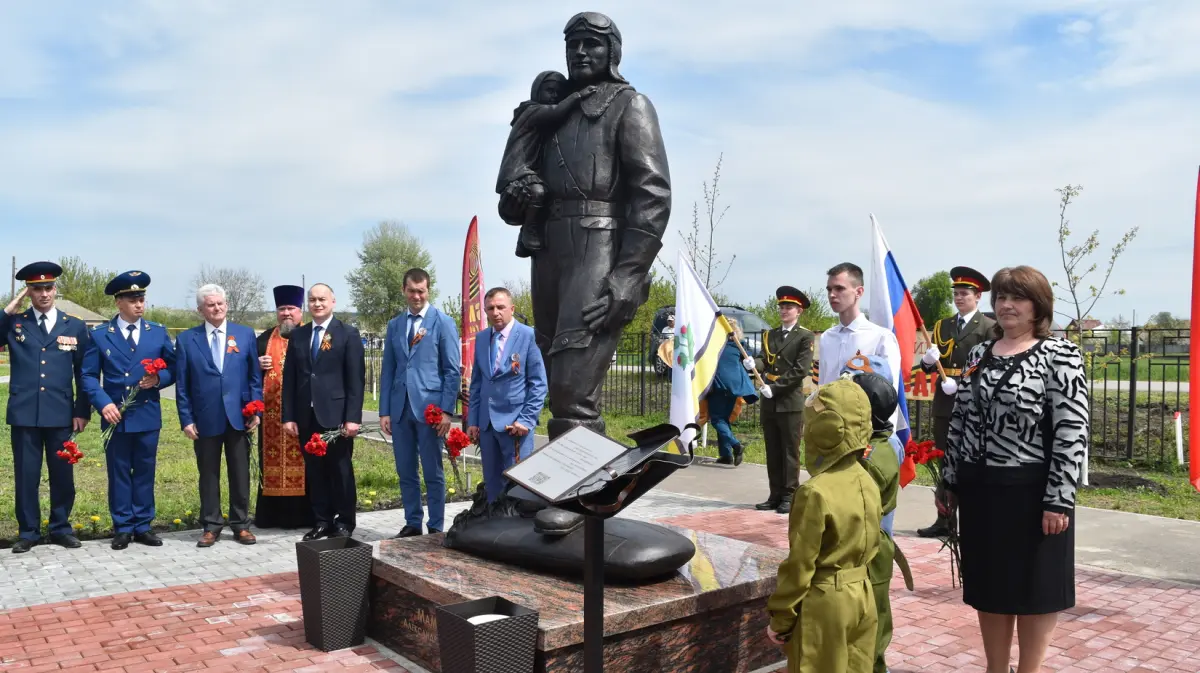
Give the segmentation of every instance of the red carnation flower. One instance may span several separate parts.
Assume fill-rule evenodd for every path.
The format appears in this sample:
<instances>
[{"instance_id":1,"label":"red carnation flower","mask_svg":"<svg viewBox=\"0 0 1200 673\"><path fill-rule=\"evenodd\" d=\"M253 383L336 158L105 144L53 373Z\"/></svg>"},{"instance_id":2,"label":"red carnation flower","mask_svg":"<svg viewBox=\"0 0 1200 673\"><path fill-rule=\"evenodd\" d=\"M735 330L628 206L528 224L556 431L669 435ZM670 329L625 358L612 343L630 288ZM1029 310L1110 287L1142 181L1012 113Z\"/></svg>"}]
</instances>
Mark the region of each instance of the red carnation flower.
<instances>
[{"instance_id":1,"label":"red carnation flower","mask_svg":"<svg viewBox=\"0 0 1200 673\"><path fill-rule=\"evenodd\" d=\"M426 407L424 415L426 423L429 425L438 425L443 422L443 411L434 404L430 404Z\"/></svg>"},{"instance_id":2,"label":"red carnation flower","mask_svg":"<svg viewBox=\"0 0 1200 673\"><path fill-rule=\"evenodd\" d=\"M457 427L451 429L446 439L446 444L448 457L454 459L461 455L463 449L470 445L470 441L466 433Z\"/></svg>"}]
</instances>

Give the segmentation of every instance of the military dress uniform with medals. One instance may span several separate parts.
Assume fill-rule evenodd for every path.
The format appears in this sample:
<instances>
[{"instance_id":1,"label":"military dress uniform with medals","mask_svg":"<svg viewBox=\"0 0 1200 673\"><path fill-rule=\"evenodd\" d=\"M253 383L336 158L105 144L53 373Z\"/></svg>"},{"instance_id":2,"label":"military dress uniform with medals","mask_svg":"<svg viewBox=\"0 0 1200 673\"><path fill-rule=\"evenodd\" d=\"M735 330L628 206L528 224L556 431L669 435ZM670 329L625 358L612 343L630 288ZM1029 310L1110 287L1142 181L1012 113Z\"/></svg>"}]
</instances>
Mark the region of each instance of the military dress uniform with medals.
<instances>
[{"instance_id":1,"label":"military dress uniform with medals","mask_svg":"<svg viewBox=\"0 0 1200 673\"><path fill-rule=\"evenodd\" d=\"M32 307L23 313L0 312L0 345L9 348L11 369L6 421L10 426L15 484L15 509L20 536L13 546L15 554L27 551L41 540L41 517L39 491L43 454L46 460L50 489L49 541L71 549L81 546L68 522L75 498L73 466L56 456L72 435L73 419L90 419L90 409L82 384L82 361L90 336L84 322L53 307L45 314ZM63 269L52 262L36 262L21 269L14 278L26 282L27 287L54 285Z\"/></svg>"},{"instance_id":2,"label":"military dress uniform with medals","mask_svg":"<svg viewBox=\"0 0 1200 673\"><path fill-rule=\"evenodd\" d=\"M770 389L772 397L760 396L760 414L764 437L769 487L769 498L755 507L761 510L775 510L779 513L790 513L792 496L799 484L800 456L799 450L803 429L803 413L805 398L804 383L810 378L816 337L811 331L796 324L791 329L775 328L764 334L762 358L755 361L756 368L763 372L763 380ZM793 303L806 310L810 303L806 295L795 287L783 286L776 291L778 304Z\"/></svg>"},{"instance_id":3,"label":"military dress uniform with medals","mask_svg":"<svg viewBox=\"0 0 1200 673\"><path fill-rule=\"evenodd\" d=\"M935 323L931 336L933 344L941 352L940 363L947 377L956 381L961 377L970 350L977 345L991 339L995 321L977 310L966 318L958 314L940 320ZM955 394L948 394L939 384L935 389L932 405L935 447L946 451L950 421L954 407ZM952 287L972 289L980 293L990 291L990 283L983 274L966 266L956 266L951 271ZM946 518L940 515L932 526L917 530L921 537L941 537L949 532ZM931 364L923 360L919 363L923 371L930 373L937 371L937 363Z\"/></svg>"},{"instance_id":4,"label":"military dress uniform with medals","mask_svg":"<svg viewBox=\"0 0 1200 673\"><path fill-rule=\"evenodd\" d=\"M133 324L127 323L119 314L109 321L92 329L92 339L84 358L84 384L93 407L100 412L111 403L119 407L130 392L137 391L132 403L116 426L106 447L109 505L114 530L113 549L124 549L131 540L158 547L163 543L150 529L155 515L154 491L157 447L162 423L159 391L173 384L176 360L173 342L164 326L139 317ZM105 293L111 297L142 298L151 278L142 271L128 271L117 276L106 286ZM157 386L141 390L137 387L147 373L141 363L145 359L163 359L168 367L159 372ZM102 418L102 432L111 425Z\"/></svg>"}]
</instances>

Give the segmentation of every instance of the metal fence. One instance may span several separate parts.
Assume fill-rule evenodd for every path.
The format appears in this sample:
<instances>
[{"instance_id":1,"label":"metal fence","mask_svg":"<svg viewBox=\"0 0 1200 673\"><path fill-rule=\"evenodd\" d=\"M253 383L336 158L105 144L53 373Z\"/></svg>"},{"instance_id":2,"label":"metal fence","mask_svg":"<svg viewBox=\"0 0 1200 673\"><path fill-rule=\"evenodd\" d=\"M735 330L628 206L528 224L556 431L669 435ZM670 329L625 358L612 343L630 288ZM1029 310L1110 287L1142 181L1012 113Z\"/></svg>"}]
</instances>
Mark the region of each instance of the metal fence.
<instances>
[{"instance_id":1,"label":"metal fence","mask_svg":"<svg viewBox=\"0 0 1200 673\"><path fill-rule=\"evenodd\" d=\"M1133 328L1087 332L1070 337L1081 345L1091 389L1091 457L1149 465L1174 464L1177 460L1177 429L1182 432L1182 454L1186 461L1189 356L1189 331L1185 329L1157 329ZM602 390L601 405L606 414L666 417L670 403L670 372L654 366L656 341L647 334L625 334ZM931 402L909 400L910 421L916 439L932 439ZM757 434L759 425L758 404L747 406L734 427L738 433Z\"/></svg>"}]
</instances>

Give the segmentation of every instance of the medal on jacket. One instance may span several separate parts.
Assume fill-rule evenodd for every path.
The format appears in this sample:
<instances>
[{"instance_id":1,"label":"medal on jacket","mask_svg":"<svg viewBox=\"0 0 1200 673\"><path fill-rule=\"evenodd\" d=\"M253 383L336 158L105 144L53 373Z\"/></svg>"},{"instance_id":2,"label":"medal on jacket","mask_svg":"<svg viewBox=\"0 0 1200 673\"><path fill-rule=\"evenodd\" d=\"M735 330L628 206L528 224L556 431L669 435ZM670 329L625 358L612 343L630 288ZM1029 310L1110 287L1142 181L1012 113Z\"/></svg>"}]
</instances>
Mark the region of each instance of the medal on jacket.
<instances>
[{"instance_id":1,"label":"medal on jacket","mask_svg":"<svg viewBox=\"0 0 1200 673\"><path fill-rule=\"evenodd\" d=\"M518 354L514 353L511 357L511 363L512 361L511 369L513 373L520 373L520 358Z\"/></svg>"},{"instance_id":2,"label":"medal on jacket","mask_svg":"<svg viewBox=\"0 0 1200 673\"><path fill-rule=\"evenodd\" d=\"M22 323L15 323L14 328L14 332L16 341L23 343L26 338L22 330Z\"/></svg>"},{"instance_id":3,"label":"medal on jacket","mask_svg":"<svg viewBox=\"0 0 1200 673\"><path fill-rule=\"evenodd\" d=\"M230 336L227 342L227 347L226 354L238 353L240 352L238 348L237 343L234 337Z\"/></svg>"},{"instance_id":4,"label":"medal on jacket","mask_svg":"<svg viewBox=\"0 0 1200 673\"><path fill-rule=\"evenodd\" d=\"M332 346L332 339L328 331L322 338L321 343L319 349L322 351L327 351L331 350Z\"/></svg>"},{"instance_id":5,"label":"medal on jacket","mask_svg":"<svg viewBox=\"0 0 1200 673\"><path fill-rule=\"evenodd\" d=\"M423 327L417 330L417 331L409 345L410 345L410 349L414 347L422 340L426 333L426 329Z\"/></svg>"}]
</instances>

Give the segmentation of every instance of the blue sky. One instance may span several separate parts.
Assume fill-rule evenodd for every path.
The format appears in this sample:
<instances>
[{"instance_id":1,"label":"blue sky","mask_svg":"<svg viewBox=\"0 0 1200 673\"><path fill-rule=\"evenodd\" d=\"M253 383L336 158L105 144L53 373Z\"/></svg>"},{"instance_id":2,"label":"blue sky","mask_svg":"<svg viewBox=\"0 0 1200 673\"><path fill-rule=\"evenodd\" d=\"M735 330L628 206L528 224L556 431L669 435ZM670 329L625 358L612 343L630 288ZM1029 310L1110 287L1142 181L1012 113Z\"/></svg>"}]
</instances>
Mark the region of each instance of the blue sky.
<instances>
[{"instance_id":1,"label":"blue sky","mask_svg":"<svg viewBox=\"0 0 1200 673\"><path fill-rule=\"evenodd\" d=\"M1059 279L1056 186L1081 183L1085 190L1070 214L1078 233L1099 229L1105 249L1134 224L1142 229L1113 277L1126 294L1101 301L1095 317L1187 310L1199 127L1200 3L1180 1L1074 0L860 0L833 4L694 1L604 5L625 35L623 73L656 105L667 144L676 203L662 258L672 260L702 186L723 152L722 203L731 207L716 240L723 255L738 257L721 290L738 302L757 302L781 284L821 287L825 269L842 260L868 261L869 213L877 214L908 282L960 263L991 273L1001 266L1028 263ZM380 219L405 221L431 250L446 293L454 292L466 226L474 214L480 216L486 284L527 278L527 265L512 255L516 232L495 217L494 181L511 114L539 70L563 67L561 26L577 8L554 3L434 3L420 10L390 2L127 2L115 6L56 2L0 3L0 254L26 261L72 254L112 269L140 268L153 275L152 303L186 306L192 277L202 264L250 266L269 284L324 279L349 303L344 281L364 230Z\"/></svg>"}]
</instances>

